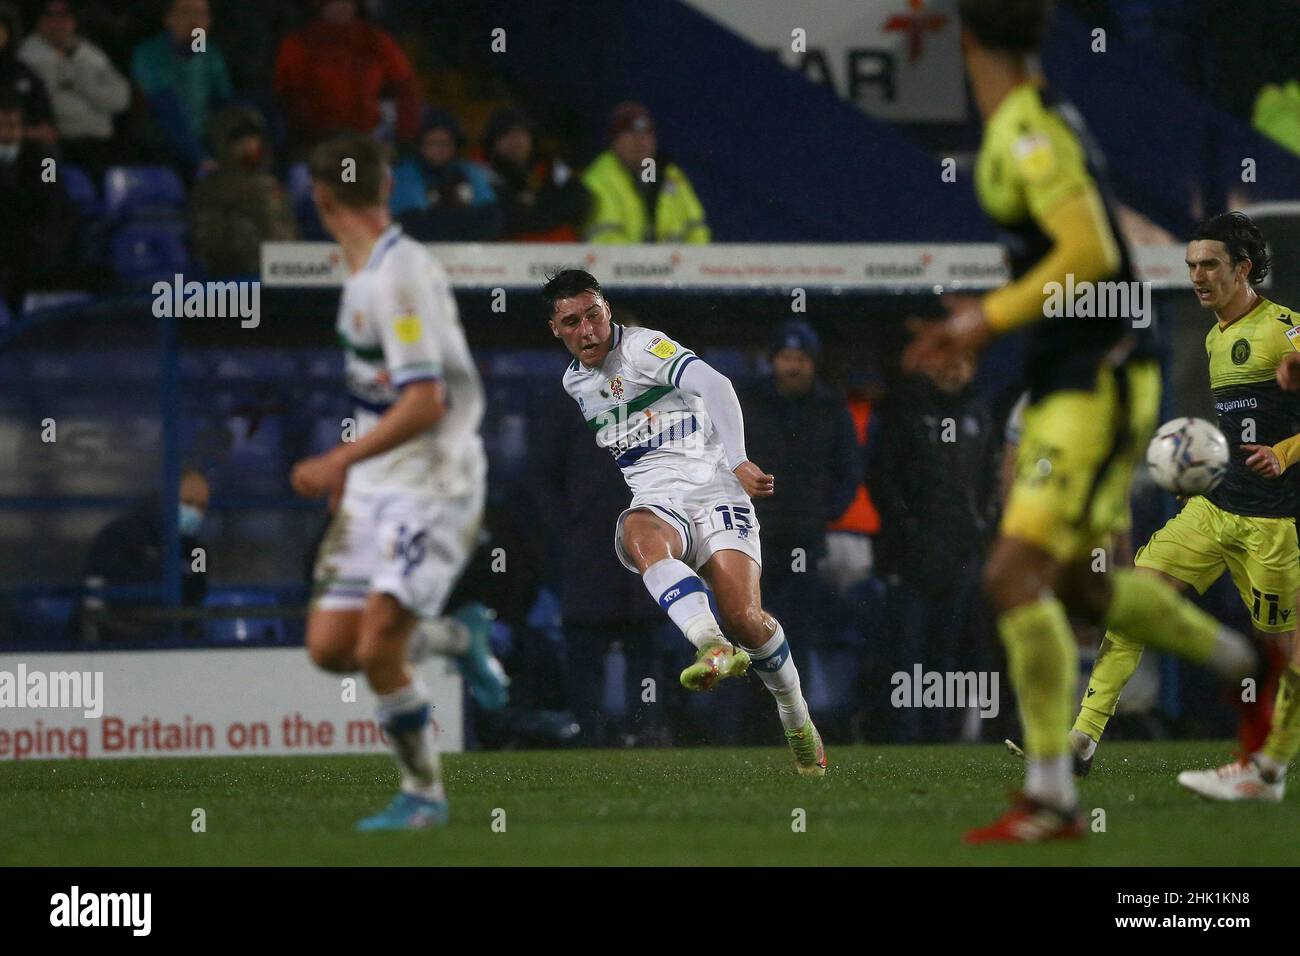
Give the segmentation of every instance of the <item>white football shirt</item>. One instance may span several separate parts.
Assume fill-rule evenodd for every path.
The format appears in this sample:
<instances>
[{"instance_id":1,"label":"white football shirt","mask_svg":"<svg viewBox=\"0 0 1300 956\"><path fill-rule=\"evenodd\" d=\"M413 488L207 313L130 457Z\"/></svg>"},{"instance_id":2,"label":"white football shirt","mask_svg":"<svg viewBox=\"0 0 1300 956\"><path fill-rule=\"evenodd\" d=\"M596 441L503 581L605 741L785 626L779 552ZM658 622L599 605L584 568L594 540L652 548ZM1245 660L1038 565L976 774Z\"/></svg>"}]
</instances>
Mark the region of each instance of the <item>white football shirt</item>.
<instances>
[{"instance_id":1,"label":"white football shirt","mask_svg":"<svg viewBox=\"0 0 1300 956\"><path fill-rule=\"evenodd\" d=\"M395 224L380 236L365 267L345 280L336 328L345 352L346 388L355 405L358 438L367 433L397 400L401 387L414 382L441 379L445 388L446 414L431 429L384 453L353 465L348 471L348 490L378 494L392 493L456 498L471 493L486 480L486 459L479 432L485 404L483 388L459 320L457 306L443 267L418 243L404 235Z\"/></svg>"},{"instance_id":2,"label":"white football shirt","mask_svg":"<svg viewBox=\"0 0 1300 956\"><path fill-rule=\"evenodd\" d=\"M650 492L676 492L732 477L724 462L724 454L701 398L681 391L678 386L686 366L698 360L694 353L657 331L612 324L612 347L600 366L589 370L573 359L563 377L564 388L577 403L598 444L613 456L634 496Z\"/></svg>"}]
</instances>

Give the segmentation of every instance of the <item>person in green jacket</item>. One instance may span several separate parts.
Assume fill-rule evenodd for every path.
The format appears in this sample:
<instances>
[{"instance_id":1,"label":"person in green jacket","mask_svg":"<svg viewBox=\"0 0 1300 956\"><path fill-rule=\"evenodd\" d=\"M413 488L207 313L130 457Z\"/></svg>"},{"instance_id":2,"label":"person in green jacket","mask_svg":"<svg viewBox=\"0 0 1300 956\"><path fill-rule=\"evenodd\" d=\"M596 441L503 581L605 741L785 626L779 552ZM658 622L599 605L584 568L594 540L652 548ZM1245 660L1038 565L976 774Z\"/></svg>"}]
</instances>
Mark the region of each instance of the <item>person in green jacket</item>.
<instances>
[{"instance_id":1,"label":"person in green jacket","mask_svg":"<svg viewBox=\"0 0 1300 956\"><path fill-rule=\"evenodd\" d=\"M683 170L659 156L653 119L644 104L626 101L614 109L609 126L610 147L594 160L582 178L593 198L584 236L587 242L611 244L668 243L708 243L711 237L704 210Z\"/></svg>"}]
</instances>

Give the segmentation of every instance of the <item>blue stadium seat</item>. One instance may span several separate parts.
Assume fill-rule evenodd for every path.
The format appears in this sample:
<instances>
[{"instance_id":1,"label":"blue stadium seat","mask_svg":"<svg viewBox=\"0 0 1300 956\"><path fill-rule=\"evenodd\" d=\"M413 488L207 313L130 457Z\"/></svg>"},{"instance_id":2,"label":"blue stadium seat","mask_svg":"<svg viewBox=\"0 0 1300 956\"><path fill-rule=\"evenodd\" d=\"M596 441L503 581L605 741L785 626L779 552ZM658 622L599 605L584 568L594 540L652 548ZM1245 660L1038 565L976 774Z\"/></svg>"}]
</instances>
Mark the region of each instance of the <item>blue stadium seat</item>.
<instances>
[{"instance_id":1,"label":"blue stadium seat","mask_svg":"<svg viewBox=\"0 0 1300 956\"><path fill-rule=\"evenodd\" d=\"M286 188L289 200L295 207L302 203L312 203L312 183L307 162L300 162L291 166L288 171Z\"/></svg>"},{"instance_id":2,"label":"blue stadium seat","mask_svg":"<svg viewBox=\"0 0 1300 956\"><path fill-rule=\"evenodd\" d=\"M63 183L68 197L78 212L83 221L97 219L104 215L104 205L97 186L85 169L74 164L65 164L62 168Z\"/></svg>"},{"instance_id":3,"label":"blue stadium seat","mask_svg":"<svg viewBox=\"0 0 1300 956\"><path fill-rule=\"evenodd\" d=\"M51 309L88 303L94 301L94 296L90 292L70 290L66 291L52 291L30 292L25 295L22 302L21 310L24 317L32 313L46 309Z\"/></svg>"},{"instance_id":4,"label":"blue stadium seat","mask_svg":"<svg viewBox=\"0 0 1300 956\"><path fill-rule=\"evenodd\" d=\"M108 215L116 220L151 219L170 219L183 217L186 201L185 187L175 171L166 166L116 166L108 169L105 175L105 199Z\"/></svg>"},{"instance_id":5,"label":"blue stadium seat","mask_svg":"<svg viewBox=\"0 0 1300 956\"><path fill-rule=\"evenodd\" d=\"M285 643L283 620L278 618L262 619L237 617L204 620L203 627L205 642L220 645L256 644L260 645ZM209 593L205 601L205 607L224 607L267 604L268 600L264 595L252 591L230 590L218 590Z\"/></svg>"},{"instance_id":6,"label":"blue stadium seat","mask_svg":"<svg viewBox=\"0 0 1300 956\"><path fill-rule=\"evenodd\" d=\"M129 285L143 285L159 280L170 280L177 273L184 274L189 270L190 260L185 244L184 225L179 221L138 221L129 223L117 229L112 238L111 245L112 266L120 282Z\"/></svg>"}]
</instances>

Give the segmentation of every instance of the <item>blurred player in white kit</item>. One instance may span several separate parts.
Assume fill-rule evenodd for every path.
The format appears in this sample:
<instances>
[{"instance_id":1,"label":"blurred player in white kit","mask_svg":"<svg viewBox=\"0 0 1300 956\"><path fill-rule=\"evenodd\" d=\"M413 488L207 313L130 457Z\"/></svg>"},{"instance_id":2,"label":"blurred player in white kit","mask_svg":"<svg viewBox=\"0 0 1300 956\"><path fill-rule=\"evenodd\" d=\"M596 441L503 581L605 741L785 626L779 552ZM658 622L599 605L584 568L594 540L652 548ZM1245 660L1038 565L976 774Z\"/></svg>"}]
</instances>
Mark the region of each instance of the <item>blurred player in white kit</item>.
<instances>
[{"instance_id":1,"label":"blurred player in white kit","mask_svg":"<svg viewBox=\"0 0 1300 956\"><path fill-rule=\"evenodd\" d=\"M410 665L432 652L454 656L479 704L492 710L506 703L506 677L487 644L493 615L480 605L470 605L451 617L440 617L448 597L475 546L484 510L487 464L478 431L485 404L483 388L468 347L445 271L419 244L405 236L388 214L391 176L384 146L363 135L345 135L316 147L310 161L313 195L322 224L339 244L349 272L340 301L337 332L346 353L346 388L355 407L355 439L295 465L291 478L294 491L308 497L327 497L334 515L317 556L306 643L311 659L335 674L363 671L378 700L378 716L401 773L401 791L384 811L357 824L363 830L418 829L446 822L448 809L442 785L429 695Z\"/></svg>"}]
</instances>

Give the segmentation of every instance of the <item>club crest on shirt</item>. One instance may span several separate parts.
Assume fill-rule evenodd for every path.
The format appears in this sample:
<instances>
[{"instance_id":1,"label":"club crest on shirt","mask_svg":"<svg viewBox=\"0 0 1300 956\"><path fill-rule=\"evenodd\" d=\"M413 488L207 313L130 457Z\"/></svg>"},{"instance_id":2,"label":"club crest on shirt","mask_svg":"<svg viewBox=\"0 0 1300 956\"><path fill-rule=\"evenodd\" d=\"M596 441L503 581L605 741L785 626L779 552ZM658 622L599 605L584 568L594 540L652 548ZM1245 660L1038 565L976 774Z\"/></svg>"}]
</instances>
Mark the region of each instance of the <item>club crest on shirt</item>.
<instances>
[{"instance_id":1,"label":"club crest on shirt","mask_svg":"<svg viewBox=\"0 0 1300 956\"><path fill-rule=\"evenodd\" d=\"M646 351L662 359L666 359L674 355L678 349L675 343L657 336L646 347Z\"/></svg>"},{"instance_id":2,"label":"club crest on shirt","mask_svg":"<svg viewBox=\"0 0 1300 956\"><path fill-rule=\"evenodd\" d=\"M352 315L352 327L354 332L359 334L363 331L365 323L364 314L360 311L354 311Z\"/></svg>"},{"instance_id":3,"label":"club crest on shirt","mask_svg":"<svg viewBox=\"0 0 1300 956\"><path fill-rule=\"evenodd\" d=\"M620 375L616 375L613 379L609 380L608 385L610 393L616 401L621 402L624 400L624 383Z\"/></svg>"}]
</instances>

